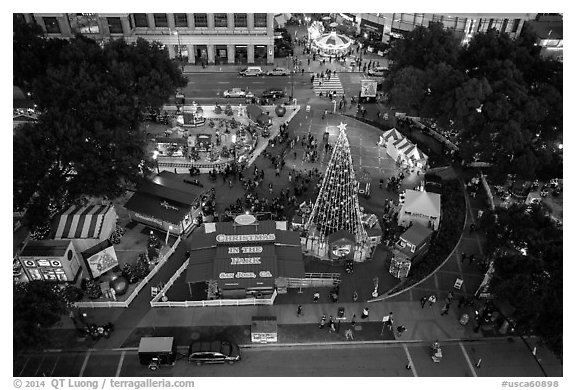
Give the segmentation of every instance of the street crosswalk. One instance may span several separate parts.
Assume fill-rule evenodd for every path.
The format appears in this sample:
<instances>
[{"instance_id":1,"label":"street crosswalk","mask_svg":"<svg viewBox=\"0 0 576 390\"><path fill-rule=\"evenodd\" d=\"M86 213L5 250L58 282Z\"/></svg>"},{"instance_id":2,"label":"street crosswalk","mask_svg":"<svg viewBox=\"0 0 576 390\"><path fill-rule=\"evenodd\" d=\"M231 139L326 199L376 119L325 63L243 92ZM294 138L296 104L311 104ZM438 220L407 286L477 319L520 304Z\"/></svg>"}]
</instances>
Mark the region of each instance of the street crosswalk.
<instances>
[{"instance_id":1,"label":"street crosswalk","mask_svg":"<svg viewBox=\"0 0 576 390\"><path fill-rule=\"evenodd\" d=\"M320 95L321 92L324 97L331 92L332 92L334 96L341 96L344 94L344 90L338 75L332 75L329 80L326 76L323 79L315 78L313 86L315 95Z\"/></svg>"}]
</instances>

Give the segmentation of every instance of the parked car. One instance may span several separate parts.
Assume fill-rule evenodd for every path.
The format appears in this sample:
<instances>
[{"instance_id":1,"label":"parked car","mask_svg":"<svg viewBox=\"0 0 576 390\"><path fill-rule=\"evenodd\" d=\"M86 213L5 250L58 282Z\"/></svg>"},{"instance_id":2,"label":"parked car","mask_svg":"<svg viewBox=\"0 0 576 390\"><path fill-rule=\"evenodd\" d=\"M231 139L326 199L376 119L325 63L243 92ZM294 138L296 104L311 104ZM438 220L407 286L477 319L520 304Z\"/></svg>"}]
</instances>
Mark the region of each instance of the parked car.
<instances>
[{"instance_id":1,"label":"parked car","mask_svg":"<svg viewBox=\"0 0 576 390\"><path fill-rule=\"evenodd\" d=\"M280 68L275 68L267 72L267 75L272 76L285 76L290 74L290 72L288 69L279 67Z\"/></svg>"},{"instance_id":2,"label":"parked car","mask_svg":"<svg viewBox=\"0 0 576 390\"><path fill-rule=\"evenodd\" d=\"M388 73L388 69L384 67L376 67L368 70L367 72L369 76L379 77L383 77L384 75Z\"/></svg>"},{"instance_id":3,"label":"parked car","mask_svg":"<svg viewBox=\"0 0 576 390\"><path fill-rule=\"evenodd\" d=\"M284 97L286 94L284 90L282 89L276 88L273 88L263 91L262 96L264 98L272 98L276 97L277 98Z\"/></svg>"},{"instance_id":4,"label":"parked car","mask_svg":"<svg viewBox=\"0 0 576 390\"><path fill-rule=\"evenodd\" d=\"M224 363L233 364L241 359L241 355L239 346L232 342L223 340L217 340L213 341L195 341L190 344L188 354L188 359L189 363L194 363L197 365L219 363Z\"/></svg>"},{"instance_id":5,"label":"parked car","mask_svg":"<svg viewBox=\"0 0 576 390\"><path fill-rule=\"evenodd\" d=\"M250 98L254 97L254 93L241 88L233 88L229 90L225 90L223 93L223 97L228 98L240 98L244 97L246 98Z\"/></svg>"},{"instance_id":6,"label":"parked car","mask_svg":"<svg viewBox=\"0 0 576 390\"><path fill-rule=\"evenodd\" d=\"M263 73L261 67L253 66L242 69L239 73L240 75L244 77L249 76L261 76Z\"/></svg>"}]
</instances>

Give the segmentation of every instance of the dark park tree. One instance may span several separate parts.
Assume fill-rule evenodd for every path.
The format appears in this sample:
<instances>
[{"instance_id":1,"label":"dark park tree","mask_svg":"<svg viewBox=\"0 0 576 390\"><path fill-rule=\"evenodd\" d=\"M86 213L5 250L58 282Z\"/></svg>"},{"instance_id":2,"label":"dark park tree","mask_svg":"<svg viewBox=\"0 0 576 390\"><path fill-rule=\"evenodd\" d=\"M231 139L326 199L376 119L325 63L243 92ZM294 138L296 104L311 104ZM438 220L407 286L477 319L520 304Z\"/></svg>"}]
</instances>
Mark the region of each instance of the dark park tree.
<instances>
[{"instance_id":1,"label":"dark park tree","mask_svg":"<svg viewBox=\"0 0 576 390\"><path fill-rule=\"evenodd\" d=\"M151 164L145 154L145 134L139 129L144 113L149 107L158 110L179 87L185 86L186 80L177 66L168 56L166 49L158 43L140 39L132 45L122 40L114 40L102 46L88 38L78 36L68 41L39 44L37 58L44 58L46 48L60 48L50 54L58 60L46 63L44 69L31 70L21 76L21 81L42 113L37 123L16 131L14 138L14 160L20 162L14 165L14 200L16 205L27 208L32 215L41 215L47 203L54 201L56 209L92 196L111 199L118 196L128 187L139 180L150 171ZM28 224L33 228L46 220L27 218Z\"/></svg>"},{"instance_id":2,"label":"dark park tree","mask_svg":"<svg viewBox=\"0 0 576 390\"><path fill-rule=\"evenodd\" d=\"M498 208L493 212L486 212L480 222L481 227L486 230L487 248L490 258L494 259L494 275L490 285L491 292L498 298L509 302L515 309L513 316L517 322L516 328L523 333L534 333L540 335L556 353L562 354L562 324L563 246L562 231L553 220L548 217L545 208L538 206L513 205L508 209Z\"/></svg>"},{"instance_id":3,"label":"dark park tree","mask_svg":"<svg viewBox=\"0 0 576 390\"><path fill-rule=\"evenodd\" d=\"M492 168L486 171L495 183L504 181L508 174L516 174L519 178L544 180L562 176L562 159L558 152L558 145L562 143L562 63L542 58L533 33L528 31L515 41L506 34L493 30L475 35L463 48L450 30L443 29L441 24L431 23L429 28L418 27L392 43L389 58L393 61L390 74L384 82L383 89L388 95L390 104L397 109L412 115L433 118L441 128L458 131L459 155L466 162L480 161L492 164Z\"/></svg>"},{"instance_id":4,"label":"dark park tree","mask_svg":"<svg viewBox=\"0 0 576 390\"><path fill-rule=\"evenodd\" d=\"M27 283L18 283L13 285L13 330L14 354L16 355L22 351L38 349L42 348L43 343L48 341L46 329L52 326L59 321L61 316L67 313L68 309L67 302L60 289L55 283L46 281L31 281Z\"/></svg>"}]
</instances>

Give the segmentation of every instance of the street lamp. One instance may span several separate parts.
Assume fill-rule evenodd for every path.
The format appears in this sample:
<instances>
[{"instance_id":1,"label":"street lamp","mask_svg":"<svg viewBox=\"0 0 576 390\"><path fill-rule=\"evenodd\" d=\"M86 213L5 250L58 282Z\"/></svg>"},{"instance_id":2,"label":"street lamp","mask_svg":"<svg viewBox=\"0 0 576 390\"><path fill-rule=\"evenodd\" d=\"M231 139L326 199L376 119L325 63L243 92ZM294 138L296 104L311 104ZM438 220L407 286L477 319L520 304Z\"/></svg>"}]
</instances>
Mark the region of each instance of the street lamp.
<instances>
[{"instance_id":1,"label":"street lamp","mask_svg":"<svg viewBox=\"0 0 576 390\"><path fill-rule=\"evenodd\" d=\"M160 174L159 167L158 158L159 152L156 150L155 150L152 157L156 164L157 172L159 174Z\"/></svg>"},{"instance_id":2,"label":"street lamp","mask_svg":"<svg viewBox=\"0 0 576 390\"><path fill-rule=\"evenodd\" d=\"M182 59L181 44L179 35L178 31L174 31L173 34L176 35L178 44L178 59L179 59L182 71L184 71L184 67L182 63Z\"/></svg>"}]
</instances>

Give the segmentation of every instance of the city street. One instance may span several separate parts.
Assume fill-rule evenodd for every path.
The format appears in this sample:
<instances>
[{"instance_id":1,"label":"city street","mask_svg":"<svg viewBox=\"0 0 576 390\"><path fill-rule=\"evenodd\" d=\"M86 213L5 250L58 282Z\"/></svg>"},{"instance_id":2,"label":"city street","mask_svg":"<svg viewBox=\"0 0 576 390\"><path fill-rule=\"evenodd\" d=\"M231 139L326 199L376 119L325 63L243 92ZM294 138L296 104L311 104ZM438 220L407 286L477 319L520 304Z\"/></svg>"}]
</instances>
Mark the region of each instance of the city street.
<instances>
[{"instance_id":1,"label":"city street","mask_svg":"<svg viewBox=\"0 0 576 390\"><path fill-rule=\"evenodd\" d=\"M439 364L431 361L429 344L413 343L365 344L279 347L268 345L242 349L242 361L232 365L209 365L197 367L188 364L185 359L186 345L179 348L182 358L172 367L164 367L154 372L139 364L136 350L112 350L85 352L45 353L28 357L15 362L14 375L20 377L49 376L90 377L145 377L150 376L173 377L276 377L280 376L293 377L311 376L322 377L405 377L415 376L424 377L504 377L508 376L521 377L544 376L529 349L518 339L494 339L471 342L449 342L442 345L443 359ZM563 368L559 365L546 366L547 376L561 376ZM411 361L411 370L405 367Z\"/></svg>"}]
</instances>

